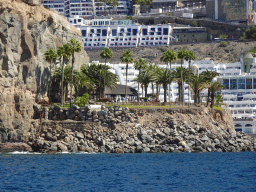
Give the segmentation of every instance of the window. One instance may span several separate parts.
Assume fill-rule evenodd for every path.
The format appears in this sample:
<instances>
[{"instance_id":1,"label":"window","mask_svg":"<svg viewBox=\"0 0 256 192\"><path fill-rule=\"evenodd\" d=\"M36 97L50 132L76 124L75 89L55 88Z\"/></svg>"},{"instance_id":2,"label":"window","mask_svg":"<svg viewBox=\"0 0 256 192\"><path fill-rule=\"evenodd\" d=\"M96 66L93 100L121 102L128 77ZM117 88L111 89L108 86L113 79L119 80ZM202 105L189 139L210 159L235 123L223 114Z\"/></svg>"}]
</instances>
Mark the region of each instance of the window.
<instances>
[{"instance_id":1,"label":"window","mask_svg":"<svg viewBox=\"0 0 256 192\"><path fill-rule=\"evenodd\" d=\"M138 31L137 29L132 29L132 35L137 35Z\"/></svg>"},{"instance_id":2,"label":"window","mask_svg":"<svg viewBox=\"0 0 256 192\"><path fill-rule=\"evenodd\" d=\"M107 29L103 29L102 32L102 36L107 36Z\"/></svg>"},{"instance_id":3,"label":"window","mask_svg":"<svg viewBox=\"0 0 256 192\"><path fill-rule=\"evenodd\" d=\"M168 35L168 28L163 28L163 35Z\"/></svg>"},{"instance_id":4,"label":"window","mask_svg":"<svg viewBox=\"0 0 256 192\"><path fill-rule=\"evenodd\" d=\"M252 78L246 78L246 89L252 89Z\"/></svg>"},{"instance_id":5,"label":"window","mask_svg":"<svg viewBox=\"0 0 256 192\"><path fill-rule=\"evenodd\" d=\"M142 33L143 35L147 35L147 29L142 29Z\"/></svg>"},{"instance_id":6,"label":"window","mask_svg":"<svg viewBox=\"0 0 256 192\"><path fill-rule=\"evenodd\" d=\"M82 34L82 36L84 36L85 38L86 34L86 30L81 30Z\"/></svg>"},{"instance_id":7,"label":"window","mask_svg":"<svg viewBox=\"0 0 256 192\"><path fill-rule=\"evenodd\" d=\"M237 89L237 79L230 79L230 89Z\"/></svg>"},{"instance_id":8,"label":"window","mask_svg":"<svg viewBox=\"0 0 256 192\"><path fill-rule=\"evenodd\" d=\"M229 89L229 79L223 79L223 85L227 88L225 89Z\"/></svg>"},{"instance_id":9,"label":"window","mask_svg":"<svg viewBox=\"0 0 256 192\"><path fill-rule=\"evenodd\" d=\"M245 78L244 77L240 77L238 80L238 89L245 89Z\"/></svg>"},{"instance_id":10,"label":"window","mask_svg":"<svg viewBox=\"0 0 256 192\"><path fill-rule=\"evenodd\" d=\"M117 30L116 29L112 29L112 36L117 36Z\"/></svg>"}]
</instances>

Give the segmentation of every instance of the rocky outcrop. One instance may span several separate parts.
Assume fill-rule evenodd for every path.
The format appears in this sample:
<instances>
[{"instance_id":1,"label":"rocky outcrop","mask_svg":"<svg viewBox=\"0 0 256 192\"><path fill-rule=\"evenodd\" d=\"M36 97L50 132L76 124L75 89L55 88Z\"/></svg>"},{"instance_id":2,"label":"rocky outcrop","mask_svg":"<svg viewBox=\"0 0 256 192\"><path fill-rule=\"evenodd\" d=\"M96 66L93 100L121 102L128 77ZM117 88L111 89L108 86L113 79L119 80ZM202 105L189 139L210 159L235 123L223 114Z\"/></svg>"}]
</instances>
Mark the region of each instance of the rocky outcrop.
<instances>
[{"instance_id":1,"label":"rocky outcrop","mask_svg":"<svg viewBox=\"0 0 256 192\"><path fill-rule=\"evenodd\" d=\"M37 101L44 99L47 95L47 84L50 73L49 63L44 60L44 53L50 48L57 49L57 47L69 42L73 38L81 42L81 33L75 27L67 22L67 19L57 13L45 8L41 5L39 0L29 0L24 2L20 1L0 0L0 142L11 141L26 141L33 114L33 104ZM81 53L76 54L75 64L75 68L79 68L81 64L88 63L88 57L83 50ZM33 6L26 3L34 3Z\"/></svg>"},{"instance_id":2,"label":"rocky outcrop","mask_svg":"<svg viewBox=\"0 0 256 192\"><path fill-rule=\"evenodd\" d=\"M230 115L228 110L224 108L223 112L217 112L211 109L200 107L188 109L184 108L160 109L130 109L119 107L109 107L97 112L88 110L85 119L67 120L62 121L44 120L41 124L35 119L32 132L36 133L40 129L40 136L36 141L39 151L52 152L59 152L63 151L76 152L80 151L87 152L137 153L148 152L224 152L247 151L252 151L256 150L256 142L249 136L240 132L235 132ZM30 143L36 137L30 134Z\"/></svg>"}]
</instances>

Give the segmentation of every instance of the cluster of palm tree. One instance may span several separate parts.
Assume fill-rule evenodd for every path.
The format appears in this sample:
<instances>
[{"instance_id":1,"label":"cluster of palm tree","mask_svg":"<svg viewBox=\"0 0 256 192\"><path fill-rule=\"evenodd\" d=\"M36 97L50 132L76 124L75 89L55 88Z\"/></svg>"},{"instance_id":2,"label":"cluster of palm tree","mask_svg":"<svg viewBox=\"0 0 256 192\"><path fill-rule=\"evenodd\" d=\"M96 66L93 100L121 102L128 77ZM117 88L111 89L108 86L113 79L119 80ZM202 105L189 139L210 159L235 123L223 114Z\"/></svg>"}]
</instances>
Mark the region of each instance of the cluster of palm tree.
<instances>
[{"instance_id":1,"label":"cluster of palm tree","mask_svg":"<svg viewBox=\"0 0 256 192\"><path fill-rule=\"evenodd\" d=\"M179 102L183 107L184 103L184 82L188 83L188 99L190 90L194 91L194 103L200 103L200 94L204 89L208 88L208 92L207 105L208 105L211 97L211 106L212 108L214 105L215 92L225 87L217 82L212 82L214 78L220 75L214 71L205 71L199 75L192 73L191 66L191 61L196 60L196 56L193 51L188 51L184 48L176 53L171 50L167 50L161 55L161 60L167 63L166 68L162 68L156 65L149 64L143 59L139 59L135 61L135 69L139 70L139 75L133 80L138 82L145 91L145 97L148 97L147 91L148 85L151 83L156 85L157 97L159 96L159 85L162 85L164 92L164 102L167 102L167 87L169 84L169 99L170 97L170 84L174 81L176 81L178 85L179 98ZM181 66L176 68L175 70L171 70L171 63L178 59L182 60L181 61ZM188 68L183 68L184 60L188 61Z\"/></svg>"},{"instance_id":2,"label":"cluster of palm tree","mask_svg":"<svg viewBox=\"0 0 256 192\"><path fill-rule=\"evenodd\" d=\"M178 101L183 107L184 103L184 83L188 83L188 93L192 90L194 94L194 103L200 103L200 94L204 89L208 88L207 106L211 100L211 107L215 106L214 105L215 92L225 87L217 82L213 82L213 79L219 75L217 72L207 70L198 75L196 73L192 73L191 66L191 61L196 60L196 56L193 51L188 51L184 48L177 53L171 50L166 50L162 55L160 59L166 63L166 68L162 68L155 64L155 65L149 63L145 60L141 58L134 61L133 54L128 50L124 51L120 59L121 62L126 63L126 82L125 97L127 100L127 88L128 64L135 63L135 69L139 70L139 75L133 80L138 82L138 94L140 85L145 93L145 97L148 97L148 86L152 84L152 93L154 96L154 84L156 87L156 91L157 99L159 99L160 86L162 86L164 90L164 102L167 102L167 88L169 84L169 99L170 97L170 84L174 81L176 81L178 85L179 96ZM52 64L55 63L58 58L62 62L62 66L54 71L53 78L51 74L49 81L53 83L55 86L55 90L59 90L56 87L60 87L61 93L61 102L63 103L68 94L68 87L70 87L70 103L72 106L73 86L75 89L76 96L78 96L79 91L83 90L82 94L85 92L96 91L100 98L105 98L105 86L111 87L115 87L118 80L117 76L109 71L110 67L106 65L108 59L111 59L114 55L111 49L107 47L103 49L100 55L105 61L105 65L100 64L82 65L80 71L72 69L74 66L75 52L81 52L81 44L73 38L69 43L59 47L57 51L50 48L45 54L45 58L50 64L50 73L52 70ZM171 64L178 59L181 59L181 66L172 71ZM72 65L64 65L72 55ZM184 60L188 61L188 68L183 68ZM51 89L49 84L49 96Z\"/></svg>"},{"instance_id":3,"label":"cluster of palm tree","mask_svg":"<svg viewBox=\"0 0 256 192\"><path fill-rule=\"evenodd\" d=\"M45 60L50 63L50 78L48 81L48 90L49 100L51 97L51 86L54 87L55 92L61 92L61 100L62 106L66 100L68 96L68 92L70 92L70 106L72 106L73 100L73 88L75 89L75 93L77 97L81 90L88 92L93 91L99 92L100 97L104 96L104 88L105 84L110 87L115 86L118 80L116 76L107 69L111 69L105 65L98 65L94 64L90 65L82 65L80 71L74 70L75 54L81 51L82 49L81 43L72 38L69 43L65 44L57 49L57 51L51 48L45 52ZM103 58L111 58L113 55L112 51L105 49L105 53L101 55ZM57 63L56 62L58 58L61 65L62 66L56 69L52 75L52 65ZM71 56L72 58L72 65L67 65Z\"/></svg>"},{"instance_id":4,"label":"cluster of palm tree","mask_svg":"<svg viewBox=\"0 0 256 192\"><path fill-rule=\"evenodd\" d=\"M74 39L71 39L69 43L65 44L62 46L58 47L57 51L51 48L46 52L45 53L45 60L50 63L50 81L48 84L48 94L50 95L51 86L50 88L51 77L52 75L51 76L52 63L56 63L57 58L59 57L60 62L62 59L62 70L61 87L62 85L61 91L62 89L61 97L62 105L64 102L64 94L63 90L64 86L64 76L65 60L68 60L71 56L72 58L71 77L71 90L70 94L71 96L70 105L72 105L72 96L73 80L73 76L75 57L75 52L81 52L82 48L81 43L78 41Z\"/></svg>"}]
</instances>

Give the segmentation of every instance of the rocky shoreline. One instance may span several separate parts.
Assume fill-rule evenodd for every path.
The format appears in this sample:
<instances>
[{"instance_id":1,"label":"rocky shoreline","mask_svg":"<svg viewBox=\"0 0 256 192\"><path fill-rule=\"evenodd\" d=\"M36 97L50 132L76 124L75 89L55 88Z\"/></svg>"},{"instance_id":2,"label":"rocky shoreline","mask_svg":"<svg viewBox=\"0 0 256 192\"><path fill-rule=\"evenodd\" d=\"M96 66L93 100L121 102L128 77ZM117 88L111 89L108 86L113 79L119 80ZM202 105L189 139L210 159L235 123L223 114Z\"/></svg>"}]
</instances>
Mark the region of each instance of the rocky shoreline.
<instances>
[{"instance_id":1,"label":"rocky shoreline","mask_svg":"<svg viewBox=\"0 0 256 192\"><path fill-rule=\"evenodd\" d=\"M181 152L227 152L256 151L256 141L251 137L241 132L235 132L229 110L224 107L223 111L216 111L210 108L200 107L188 109L183 108L161 109L131 109L115 106L117 107L104 107L97 111L86 108L81 108L75 107L68 111L56 108L49 112L48 117L63 117L63 113L67 114L71 119L61 121L44 119L41 124L37 118L32 123L33 127L30 131L30 138L28 143L31 147L33 151L37 151L45 153L68 152L88 152L111 153L132 153ZM0 151L4 152L9 150L4 149L1 144ZM41 129L39 134L37 130L38 126ZM41 136L36 138L36 133ZM28 147L27 150L31 151Z\"/></svg>"}]
</instances>

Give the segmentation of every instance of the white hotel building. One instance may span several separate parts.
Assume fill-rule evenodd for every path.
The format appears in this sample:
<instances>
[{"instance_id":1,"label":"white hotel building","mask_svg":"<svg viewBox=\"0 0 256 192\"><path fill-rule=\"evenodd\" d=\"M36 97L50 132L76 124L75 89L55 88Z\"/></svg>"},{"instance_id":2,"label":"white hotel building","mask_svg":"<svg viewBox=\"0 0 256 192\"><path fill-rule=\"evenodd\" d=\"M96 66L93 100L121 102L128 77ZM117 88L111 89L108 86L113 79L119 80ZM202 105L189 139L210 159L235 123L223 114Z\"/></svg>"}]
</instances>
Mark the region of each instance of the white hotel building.
<instances>
[{"instance_id":1,"label":"white hotel building","mask_svg":"<svg viewBox=\"0 0 256 192\"><path fill-rule=\"evenodd\" d=\"M101 19L86 20L77 16L72 17L67 20L81 30L84 47L85 49L92 48L117 47L123 47L156 46L166 46L170 45L172 41L191 42L195 42L204 41L208 38L204 27L175 27L170 24L148 25L133 24L131 20L123 20ZM186 38L189 36L188 40Z\"/></svg>"},{"instance_id":2,"label":"white hotel building","mask_svg":"<svg viewBox=\"0 0 256 192\"><path fill-rule=\"evenodd\" d=\"M224 99L224 103L226 103L231 111L234 120L235 126L236 131L242 131L249 134L256 134L256 58L253 58L249 53L242 58L240 62L232 63L226 63L216 64L211 60L206 60L196 61L191 63L191 69L197 74L207 70L211 71L215 71L221 74L214 80L219 82L227 88L220 91ZM111 71L118 76L120 84L125 84L126 75L125 68L126 64L106 64L111 67ZM129 64L128 71L128 79L127 84L133 88L138 89L137 82L133 81L139 73L138 70L135 70L133 64ZM178 97L178 86L176 82L173 82L170 87L170 95L167 89L167 101L174 102ZM188 99L188 89L185 89L185 98L185 102L193 102L192 92L189 93L190 97ZM163 89L161 86L159 99L163 102L164 96ZM205 100L207 95L207 88L201 94L203 100ZM151 85L148 85L148 94L152 94L153 92ZM179 64L172 64L172 70L175 70L176 67L181 65ZM140 97L144 96L142 92L142 88L140 86ZM188 67L188 63L185 61L184 68ZM159 64L160 67L166 67L166 64ZM154 93L156 93L156 88L154 85ZM185 84L185 88L188 86Z\"/></svg>"}]
</instances>

